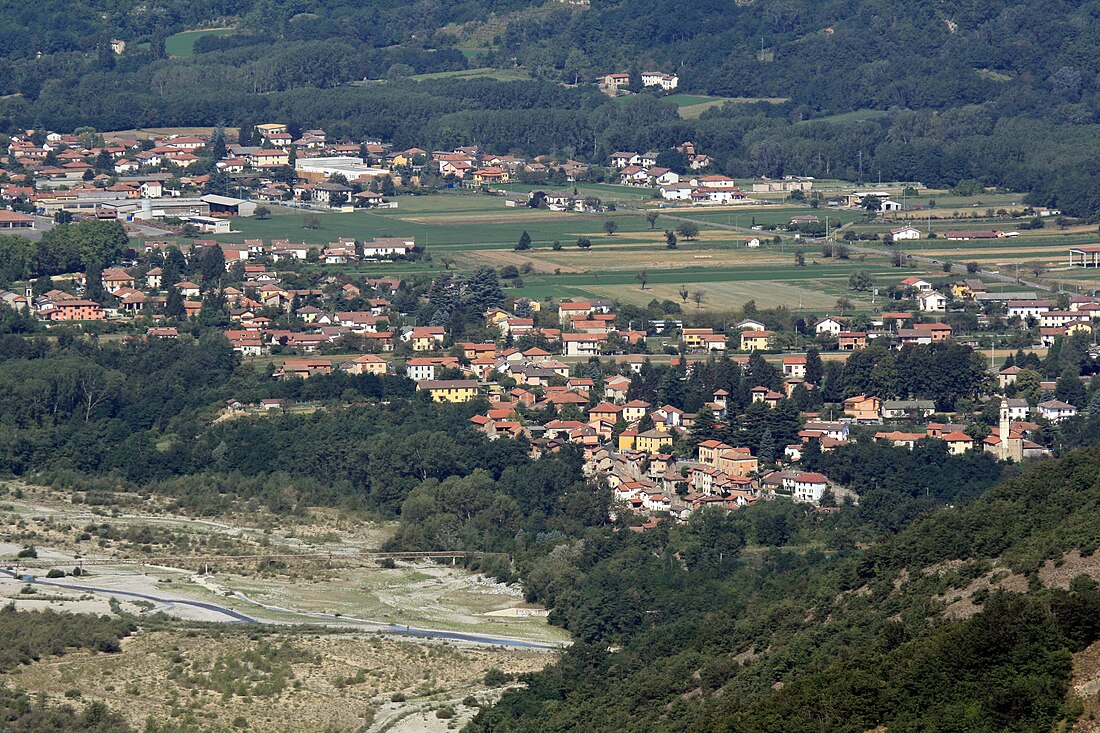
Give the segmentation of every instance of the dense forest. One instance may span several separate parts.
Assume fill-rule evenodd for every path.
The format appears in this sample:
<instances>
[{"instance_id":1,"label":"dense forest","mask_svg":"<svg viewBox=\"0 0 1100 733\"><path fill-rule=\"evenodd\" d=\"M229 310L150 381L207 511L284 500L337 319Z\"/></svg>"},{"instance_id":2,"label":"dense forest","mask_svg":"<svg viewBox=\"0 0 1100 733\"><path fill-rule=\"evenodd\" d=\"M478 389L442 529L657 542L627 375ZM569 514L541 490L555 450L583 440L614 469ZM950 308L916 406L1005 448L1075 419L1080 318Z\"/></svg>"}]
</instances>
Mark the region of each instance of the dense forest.
<instances>
[{"instance_id":1,"label":"dense forest","mask_svg":"<svg viewBox=\"0 0 1100 733\"><path fill-rule=\"evenodd\" d=\"M1089 217L1100 215L1100 187L1088 153L1100 138L1095 3L1041 5L1029 0L930 6L925 3L731 3L712 0L685 5L667 0L593 0L591 8L526 0L468 0L452 3L231 0L139 3L111 2L23 4L4 3L6 26L0 33L0 95L0 131L33 125L69 130L88 125L103 130L189 125L250 125L268 118L290 122L295 129L323 126L334 136L377 136L402 147L442 148L477 143L502 152L559 153L602 163L615 149L662 149L691 138L728 174L913 180L944 187L968 178L1029 193L1033 202ZM564 86L562 81L593 80L602 73L652 66L678 73L685 91L735 97L786 99L781 103L735 103L709 110L699 119L682 120L675 105L649 93L610 101L591 84ZM480 66L519 67L533 75L532 81L410 80L409 75ZM238 28L232 36L201 38L193 58L168 58L166 35L189 27L229 22ZM116 36L131 44L118 58L106 43ZM470 59L458 47L471 43L479 47Z\"/></svg>"}]
</instances>

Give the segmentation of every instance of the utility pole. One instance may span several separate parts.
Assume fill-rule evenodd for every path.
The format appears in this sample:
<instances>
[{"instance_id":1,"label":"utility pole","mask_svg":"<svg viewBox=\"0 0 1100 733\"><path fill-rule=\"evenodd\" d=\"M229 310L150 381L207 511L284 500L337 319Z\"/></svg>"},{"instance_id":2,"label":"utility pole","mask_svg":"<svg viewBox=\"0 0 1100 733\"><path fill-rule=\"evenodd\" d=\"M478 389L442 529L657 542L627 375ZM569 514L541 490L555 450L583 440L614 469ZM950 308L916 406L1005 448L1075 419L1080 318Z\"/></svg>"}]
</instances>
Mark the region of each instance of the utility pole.
<instances>
[{"instance_id":1,"label":"utility pole","mask_svg":"<svg viewBox=\"0 0 1100 733\"><path fill-rule=\"evenodd\" d=\"M858 154L858 158L859 162L858 165L858 178L861 183L862 181L862 150L859 150Z\"/></svg>"}]
</instances>

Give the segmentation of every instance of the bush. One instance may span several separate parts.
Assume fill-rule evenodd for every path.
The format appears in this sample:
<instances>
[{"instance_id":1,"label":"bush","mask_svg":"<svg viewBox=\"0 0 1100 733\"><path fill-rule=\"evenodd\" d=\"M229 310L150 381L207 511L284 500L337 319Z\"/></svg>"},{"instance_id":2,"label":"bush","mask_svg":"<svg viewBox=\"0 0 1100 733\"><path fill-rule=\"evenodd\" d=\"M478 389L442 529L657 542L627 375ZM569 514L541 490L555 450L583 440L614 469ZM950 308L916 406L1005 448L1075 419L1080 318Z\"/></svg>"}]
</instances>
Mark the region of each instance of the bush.
<instances>
[{"instance_id":1,"label":"bush","mask_svg":"<svg viewBox=\"0 0 1100 733\"><path fill-rule=\"evenodd\" d=\"M403 693L399 692L394 692L390 698L391 702L398 703L402 703L406 701L407 697Z\"/></svg>"},{"instance_id":2,"label":"bush","mask_svg":"<svg viewBox=\"0 0 1100 733\"><path fill-rule=\"evenodd\" d=\"M435 712L435 716L440 719L449 719L455 717L455 711L452 707L448 706L444 706L439 708Z\"/></svg>"},{"instance_id":3,"label":"bush","mask_svg":"<svg viewBox=\"0 0 1100 733\"><path fill-rule=\"evenodd\" d=\"M36 559L38 556L36 549L33 545L24 548L17 553L17 558L25 558Z\"/></svg>"},{"instance_id":4,"label":"bush","mask_svg":"<svg viewBox=\"0 0 1100 733\"><path fill-rule=\"evenodd\" d=\"M50 579L59 578L65 577L65 572L56 568L50 569L46 575L46 577Z\"/></svg>"},{"instance_id":5,"label":"bush","mask_svg":"<svg viewBox=\"0 0 1100 733\"><path fill-rule=\"evenodd\" d=\"M497 668L491 668L485 672L484 681L485 685L492 687L500 687L512 680L512 676Z\"/></svg>"}]
</instances>

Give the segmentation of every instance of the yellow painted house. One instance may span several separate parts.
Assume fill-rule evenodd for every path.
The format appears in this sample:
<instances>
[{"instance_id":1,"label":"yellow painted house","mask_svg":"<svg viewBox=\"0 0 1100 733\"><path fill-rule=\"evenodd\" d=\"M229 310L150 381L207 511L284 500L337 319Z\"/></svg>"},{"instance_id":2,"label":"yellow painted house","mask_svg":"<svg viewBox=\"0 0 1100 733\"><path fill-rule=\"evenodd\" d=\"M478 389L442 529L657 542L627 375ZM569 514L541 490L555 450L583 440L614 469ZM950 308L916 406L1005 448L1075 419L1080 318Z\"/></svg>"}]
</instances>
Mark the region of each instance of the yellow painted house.
<instances>
[{"instance_id":1,"label":"yellow painted house","mask_svg":"<svg viewBox=\"0 0 1100 733\"><path fill-rule=\"evenodd\" d=\"M619 452L631 450L635 448L638 431L632 428L630 428L620 433L618 440L618 448Z\"/></svg>"},{"instance_id":2,"label":"yellow painted house","mask_svg":"<svg viewBox=\"0 0 1100 733\"><path fill-rule=\"evenodd\" d=\"M771 331L764 330L760 331L743 331L741 334L741 351L765 350L770 348L771 344L771 340L774 335Z\"/></svg>"},{"instance_id":3,"label":"yellow painted house","mask_svg":"<svg viewBox=\"0 0 1100 733\"><path fill-rule=\"evenodd\" d=\"M410 149L394 154L391 160L393 167L404 167L414 165L416 156L424 157L428 155L424 150L417 148L410 148Z\"/></svg>"},{"instance_id":4,"label":"yellow painted house","mask_svg":"<svg viewBox=\"0 0 1100 733\"><path fill-rule=\"evenodd\" d=\"M659 453L672 445L672 438L671 434L660 430L655 429L638 434L635 439L634 449L651 453Z\"/></svg>"},{"instance_id":5,"label":"yellow painted house","mask_svg":"<svg viewBox=\"0 0 1100 733\"><path fill-rule=\"evenodd\" d=\"M506 183L510 181L510 175L508 171L497 167L491 167L475 171L472 175L472 181L476 184L485 184Z\"/></svg>"},{"instance_id":6,"label":"yellow painted house","mask_svg":"<svg viewBox=\"0 0 1100 733\"><path fill-rule=\"evenodd\" d=\"M417 390L428 390L434 402L442 402L457 403L470 401L478 396L478 383L473 380L426 380L417 383Z\"/></svg>"},{"instance_id":7,"label":"yellow painted house","mask_svg":"<svg viewBox=\"0 0 1100 733\"><path fill-rule=\"evenodd\" d=\"M704 337L713 336L715 332L710 328L683 328L681 335L684 346L692 349L701 347L704 342Z\"/></svg>"},{"instance_id":8,"label":"yellow painted house","mask_svg":"<svg viewBox=\"0 0 1100 733\"><path fill-rule=\"evenodd\" d=\"M372 354L366 354L355 358L349 371L354 374L372 374L378 376L386 375L388 371L388 363L380 357Z\"/></svg>"},{"instance_id":9,"label":"yellow painted house","mask_svg":"<svg viewBox=\"0 0 1100 733\"><path fill-rule=\"evenodd\" d=\"M953 298L959 300L972 298L974 294L969 285L964 281L952 283L951 288Z\"/></svg>"},{"instance_id":10,"label":"yellow painted house","mask_svg":"<svg viewBox=\"0 0 1100 733\"><path fill-rule=\"evenodd\" d=\"M408 336L408 340L410 341L414 352L419 352L432 351L442 347L445 333L443 327L434 327L430 326L414 328Z\"/></svg>"}]
</instances>

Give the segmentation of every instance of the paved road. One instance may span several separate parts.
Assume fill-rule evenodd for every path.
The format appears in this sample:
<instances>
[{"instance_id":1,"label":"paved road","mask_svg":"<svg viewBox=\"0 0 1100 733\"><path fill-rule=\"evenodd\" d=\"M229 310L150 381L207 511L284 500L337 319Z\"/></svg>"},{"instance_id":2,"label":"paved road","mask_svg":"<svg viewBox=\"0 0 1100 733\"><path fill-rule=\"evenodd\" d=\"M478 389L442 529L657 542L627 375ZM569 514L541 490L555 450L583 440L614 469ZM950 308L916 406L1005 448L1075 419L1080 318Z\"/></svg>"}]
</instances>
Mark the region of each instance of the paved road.
<instances>
[{"instance_id":1,"label":"paved road","mask_svg":"<svg viewBox=\"0 0 1100 733\"><path fill-rule=\"evenodd\" d=\"M217 613L228 617L229 621L235 623L259 623L255 619L228 608L214 604L199 601L185 600L177 598L165 598L142 593L78 584L56 582L49 580L41 580L36 577L22 574L0 568L0 572L13 578L21 580L28 578L25 582L35 585L39 585L83 592L89 592L104 595L134 598L168 606L180 605L193 607Z\"/></svg>"}]
</instances>

